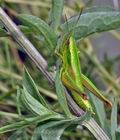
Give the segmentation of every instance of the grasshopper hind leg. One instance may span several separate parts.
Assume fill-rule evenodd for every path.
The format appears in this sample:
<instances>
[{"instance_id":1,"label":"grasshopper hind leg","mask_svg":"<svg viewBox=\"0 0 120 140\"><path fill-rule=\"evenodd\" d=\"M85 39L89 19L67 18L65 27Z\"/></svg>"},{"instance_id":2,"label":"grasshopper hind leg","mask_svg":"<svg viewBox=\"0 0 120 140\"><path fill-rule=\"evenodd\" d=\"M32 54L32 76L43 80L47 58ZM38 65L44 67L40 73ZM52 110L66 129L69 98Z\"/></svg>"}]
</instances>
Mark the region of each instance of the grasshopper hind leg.
<instances>
[{"instance_id":1,"label":"grasshopper hind leg","mask_svg":"<svg viewBox=\"0 0 120 140\"><path fill-rule=\"evenodd\" d=\"M68 89L67 88L68 93L72 96L77 105L85 111L88 111L92 113L90 114L95 114L91 105L88 99L88 97L85 93L81 94L76 93L78 92L73 92Z\"/></svg>"}]
</instances>

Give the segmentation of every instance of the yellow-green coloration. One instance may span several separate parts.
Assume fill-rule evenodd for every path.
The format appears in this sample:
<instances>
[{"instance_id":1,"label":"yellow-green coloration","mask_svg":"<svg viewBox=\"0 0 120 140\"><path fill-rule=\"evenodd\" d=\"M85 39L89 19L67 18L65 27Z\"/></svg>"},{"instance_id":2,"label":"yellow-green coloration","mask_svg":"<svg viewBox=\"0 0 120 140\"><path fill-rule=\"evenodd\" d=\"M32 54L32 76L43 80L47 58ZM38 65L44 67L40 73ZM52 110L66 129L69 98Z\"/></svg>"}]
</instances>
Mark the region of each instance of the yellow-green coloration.
<instances>
[{"instance_id":1,"label":"yellow-green coloration","mask_svg":"<svg viewBox=\"0 0 120 140\"><path fill-rule=\"evenodd\" d=\"M82 85L81 76L82 75L81 72L80 64L79 59L77 47L74 40L73 41L73 36L72 38L71 36L69 41L67 46L67 44L63 46L61 54L62 56L62 60L63 62L61 70L61 79L63 83L66 87L67 88L71 91L71 94L74 99L79 106L85 110L89 110L89 111L93 112L92 106L90 104L89 100L83 98L82 96L84 93L84 86Z\"/></svg>"},{"instance_id":2,"label":"yellow-green coloration","mask_svg":"<svg viewBox=\"0 0 120 140\"><path fill-rule=\"evenodd\" d=\"M70 40L69 44L70 48L71 60L71 64L73 72L75 76L75 82L78 86L79 84L79 88L80 87L82 91L84 91L83 88L81 78L82 74L81 71L79 58L78 54L78 50L76 49L78 49L76 45L75 41L72 36L71 38L70 36Z\"/></svg>"},{"instance_id":3,"label":"yellow-green coloration","mask_svg":"<svg viewBox=\"0 0 120 140\"><path fill-rule=\"evenodd\" d=\"M82 74L82 81L84 86L90 91L92 92L90 93L92 93L101 100L107 104L107 105L112 106L112 105L111 101L110 101L100 93L100 92L97 88L86 76Z\"/></svg>"},{"instance_id":4,"label":"yellow-green coloration","mask_svg":"<svg viewBox=\"0 0 120 140\"><path fill-rule=\"evenodd\" d=\"M80 94L76 92L72 92L72 95L77 104L84 110L88 110L89 111L93 114L95 114L93 111L93 109L88 99L83 99L80 95Z\"/></svg>"},{"instance_id":5,"label":"yellow-green coloration","mask_svg":"<svg viewBox=\"0 0 120 140\"><path fill-rule=\"evenodd\" d=\"M96 87L86 76L82 74L80 64L77 47L74 38L71 36L68 41L68 42L65 43L65 45L63 45L60 51L63 63L61 69L60 74L62 82L66 88L70 91L72 96L78 105L85 110L88 110L94 113L91 105L87 96L84 92L84 88L86 88L91 91L94 95L98 97L98 98L111 106L112 104L109 100L104 97Z\"/></svg>"}]
</instances>

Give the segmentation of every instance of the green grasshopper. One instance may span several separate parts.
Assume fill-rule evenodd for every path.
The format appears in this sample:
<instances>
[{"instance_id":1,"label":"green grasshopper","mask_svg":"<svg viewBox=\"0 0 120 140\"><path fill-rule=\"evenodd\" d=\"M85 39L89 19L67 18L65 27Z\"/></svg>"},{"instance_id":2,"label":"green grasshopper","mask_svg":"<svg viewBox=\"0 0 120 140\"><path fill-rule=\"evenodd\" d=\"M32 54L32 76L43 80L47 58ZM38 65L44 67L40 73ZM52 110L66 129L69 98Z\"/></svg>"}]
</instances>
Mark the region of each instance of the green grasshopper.
<instances>
[{"instance_id":1,"label":"green grasshopper","mask_svg":"<svg viewBox=\"0 0 120 140\"><path fill-rule=\"evenodd\" d=\"M72 34L63 44L61 50L60 48L60 52L59 56L60 56L62 60L62 64L61 68L60 73L61 80L63 84L70 92L73 98L80 107L84 110L88 110L92 112L94 115L93 109L90 103L87 95L84 90L86 88L97 97L108 105L112 106L112 103L107 98L103 96L97 88L91 81L91 80L87 78L84 74L82 74L81 70L79 57L78 52L78 50L75 39L74 38Z\"/></svg>"}]
</instances>

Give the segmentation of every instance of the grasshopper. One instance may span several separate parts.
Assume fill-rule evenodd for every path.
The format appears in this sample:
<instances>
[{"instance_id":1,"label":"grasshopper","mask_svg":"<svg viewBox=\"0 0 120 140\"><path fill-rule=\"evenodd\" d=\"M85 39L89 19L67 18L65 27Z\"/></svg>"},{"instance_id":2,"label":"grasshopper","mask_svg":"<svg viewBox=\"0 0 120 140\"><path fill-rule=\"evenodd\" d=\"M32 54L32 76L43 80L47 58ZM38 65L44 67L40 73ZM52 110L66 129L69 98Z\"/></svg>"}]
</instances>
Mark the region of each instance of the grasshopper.
<instances>
[{"instance_id":1,"label":"grasshopper","mask_svg":"<svg viewBox=\"0 0 120 140\"><path fill-rule=\"evenodd\" d=\"M104 97L101 93L97 88L92 82L92 81L83 74L81 70L79 57L78 48L75 40L73 36L74 35L70 35L63 44L61 48L60 47L60 51L59 55L62 60L62 64L60 72L60 77L63 84L71 94L71 95L77 104L84 110L88 110L92 112L94 115L93 109L88 98L88 96L85 92L85 88L87 88L90 92L96 96L101 100L107 104L107 105L112 106L111 100L110 102L105 96Z\"/></svg>"}]
</instances>

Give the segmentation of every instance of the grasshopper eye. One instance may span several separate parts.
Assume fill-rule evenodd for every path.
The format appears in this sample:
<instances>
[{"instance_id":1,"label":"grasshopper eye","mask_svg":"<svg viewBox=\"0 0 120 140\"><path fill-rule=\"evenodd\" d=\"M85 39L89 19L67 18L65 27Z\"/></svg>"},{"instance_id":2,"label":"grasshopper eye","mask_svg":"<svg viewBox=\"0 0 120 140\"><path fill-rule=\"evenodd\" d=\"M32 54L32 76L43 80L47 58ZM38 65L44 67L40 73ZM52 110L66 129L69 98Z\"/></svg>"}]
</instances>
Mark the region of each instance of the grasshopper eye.
<instances>
[{"instance_id":1,"label":"grasshopper eye","mask_svg":"<svg viewBox=\"0 0 120 140\"><path fill-rule=\"evenodd\" d=\"M68 47L70 43L69 39L70 38L66 39L66 44Z\"/></svg>"},{"instance_id":2,"label":"grasshopper eye","mask_svg":"<svg viewBox=\"0 0 120 140\"><path fill-rule=\"evenodd\" d=\"M89 99L87 95L84 93L81 94L81 95L84 100L88 100Z\"/></svg>"}]
</instances>

